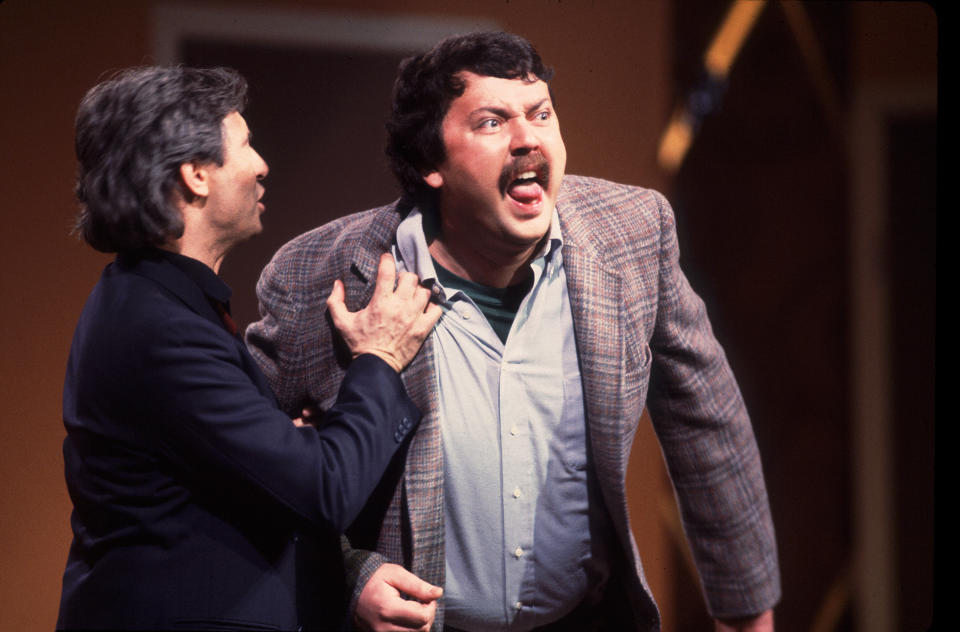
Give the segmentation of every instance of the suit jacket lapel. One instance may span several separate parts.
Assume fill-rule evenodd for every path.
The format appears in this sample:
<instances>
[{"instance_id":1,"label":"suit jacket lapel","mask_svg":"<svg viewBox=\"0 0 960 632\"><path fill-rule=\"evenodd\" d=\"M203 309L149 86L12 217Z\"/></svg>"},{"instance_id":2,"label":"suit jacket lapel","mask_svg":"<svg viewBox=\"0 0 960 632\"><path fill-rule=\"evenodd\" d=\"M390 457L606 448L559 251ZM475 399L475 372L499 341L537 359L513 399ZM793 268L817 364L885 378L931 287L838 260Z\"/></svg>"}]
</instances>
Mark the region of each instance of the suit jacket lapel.
<instances>
[{"instance_id":1,"label":"suit jacket lapel","mask_svg":"<svg viewBox=\"0 0 960 632\"><path fill-rule=\"evenodd\" d=\"M393 204L370 211L374 216L372 221L365 224L357 236L357 243L350 259L349 280L345 280L346 288L346 302L349 308L354 311L364 307L372 297L375 286L379 261L381 254L390 250L397 227L401 218Z\"/></svg>"},{"instance_id":2,"label":"suit jacket lapel","mask_svg":"<svg viewBox=\"0 0 960 632\"><path fill-rule=\"evenodd\" d=\"M387 512L377 547L397 562L404 561L413 573L432 583L442 585L444 568L443 477L442 447L438 414L438 398L432 338L428 338L421 350L402 374L409 396L422 412L423 418L408 450L402 485L397 491ZM394 205L376 210L368 231L361 235L351 266L351 271L359 282L348 285L348 303L353 310L367 304L373 294L380 255L391 249L402 214ZM412 545L409 551L401 552L407 537Z\"/></svg>"},{"instance_id":3,"label":"suit jacket lapel","mask_svg":"<svg viewBox=\"0 0 960 632\"><path fill-rule=\"evenodd\" d=\"M597 227L583 215L578 207L561 203L558 208L564 241L563 263L567 281L583 385L591 453L596 474L614 524L627 524L624 483L630 444L627 436L629 425L623 417L625 366L621 312L623 308L621 278L608 269L595 243Z\"/></svg>"}]
</instances>

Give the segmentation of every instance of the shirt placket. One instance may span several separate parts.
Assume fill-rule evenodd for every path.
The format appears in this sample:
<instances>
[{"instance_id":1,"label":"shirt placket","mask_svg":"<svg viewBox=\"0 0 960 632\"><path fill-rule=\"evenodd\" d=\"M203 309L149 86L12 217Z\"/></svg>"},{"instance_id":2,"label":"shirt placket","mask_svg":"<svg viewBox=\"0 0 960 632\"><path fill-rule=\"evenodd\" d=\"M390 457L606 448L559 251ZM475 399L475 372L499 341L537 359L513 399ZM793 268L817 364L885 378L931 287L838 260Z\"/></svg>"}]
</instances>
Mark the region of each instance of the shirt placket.
<instances>
[{"instance_id":1,"label":"shirt placket","mask_svg":"<svg viewBox=\"0 0 960 632\"><path fill-rule=\"evenodd\" d=\"M539 291L545 260L541 256L531 266L535 279L531 291L519 308L501 362L499 393L501 459L504 464L502 480L502 501L505 533L504 554L505 612L510 623L534 606L536 580L535 573L537 560L534 545L534 521L540 488L535 461L537 454L531 421L531 394L525 379L524 364L530 360L527 356L536 340L528 340L530 329L526 326L530 305Z\"/></svg>"},{"instance_id":2,"label":"shirt placket","mask_svg":"<svg viewBox=\"0 0 960 632\"><path fill-rule=\"evenodd\" d=\"M533 546L533 519L538 493L538 486L535 479L535 469L530 448L531 434L530 421L523 378L517 364L506 358L501 362L500 381L500 441L503 466L501 497L504 522L504 609L507 621L512 621L524 607L530 607L530 595L521 595L521 586L530 584L523 580L535 565L535 552Z\"/></svg>"}]
</instances>

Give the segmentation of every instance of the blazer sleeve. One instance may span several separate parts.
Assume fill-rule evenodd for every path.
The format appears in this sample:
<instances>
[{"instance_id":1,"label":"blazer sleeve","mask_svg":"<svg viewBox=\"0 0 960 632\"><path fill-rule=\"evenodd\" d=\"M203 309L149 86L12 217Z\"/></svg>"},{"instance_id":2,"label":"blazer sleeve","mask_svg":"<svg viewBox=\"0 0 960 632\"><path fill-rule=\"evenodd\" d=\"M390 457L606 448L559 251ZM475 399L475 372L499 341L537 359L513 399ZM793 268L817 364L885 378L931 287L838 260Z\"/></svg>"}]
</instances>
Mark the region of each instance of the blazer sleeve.
<instances>
[{"instance_id":1,"label":"blazer sleeve","mask_svg":"<svg viewBox=\"0 0 960 632\"><path fill-rule=\"evenodd\" d=\"M347 284L346 303L353 312L361 307L352 292L356 279L347 260L349 249L336 240L339 233L335 225L327 225L304 234L285 244L265 267L257 284L257 292L261 319L248 327L245 334L247 347L266 377L282 409L295 418L304 406L329 407L349 364L349 353L336 336L332 321L327 315L326 302L335 279L339 278Z\"/></svg>"},{"instance_id":2,"label":"blazer sleeve","mask_svg":"<svg viewBox=\"0 0 960 632\"><path fill-rule=\"evenodd\" d=\"M693 291L679 266L679 254L673 212L665 199L658 194L661 227L657 314L650 345L653 356L650 387L647 403L677 495L686 532L699 571L711 614L716 617L735 617L759 613L773 606L780 597L779 573L774 532L758 449L744 402L722 348L714 337L703 302Z\"/></svg>"},{"instance_id":3,"label":"blazer sleeve","mask_svg":"<svg viewBox=\"0 0 960 632\"><path fill-rule=\"evenodd\" d=\"M261 369L277 398L280 408L295 417L303 406L316 404L311 398L311 381L316 377L313 369L319 368L324 347L330 344L322 306L326 298L320 291L321 282L311 283L311 288L302 287L299 281L315 277L309 269L312 261L305 261L299 252L291 253L289 243L265 267L257 284L257 292L261 319L247 327L245 338L247 347ZM329 375L336 378L341 377L341 372L333 360L331 351Z\"/></svg>"},{"instance_id":4,"label":"blazer sleeve","mask_svg":"<svg viewBox=\"0 0 960 632\"><path fill-rule=\"evenodd\" d=\"M257 286L261 320L250 325L246 332L246 345L266 376L280 403L281 408L293 414L303 405L324 405L333 389L332 380L337 378L341 370L335 354L333 332L323 315L325 301L335 277L331 272L346 266L336 256L343 249L327 242L326 235L337 232L321 228L301 236L285 245L264 269ZM376 552L352 547L347 537L341 538L347 585L351 592L349 612L354 613L359 596L370 577L386 560Z\"/></svg>"},{"instance_id":5,"label":"blazer sleeve","mask_svg":"<svg viewBox=\"0 0 960 632\"><path fill-rule=\"evenodd\" d=\"M381 359L368 355L358 357L349 368L334 405L326 411L318 428L298 428L256 387L244 366L250 362L242 346L221 328L183 308L159 314L159 327L144 327L129 354L141 363L140 370L131 372L140 383L130 390L141 412L141 422L173 463L191 472L231 481L242 479L308 520L342 532L357 516L404 437L419 423L420 413L407 396L399 376Z\"/></svg>"},{"instance_id":6,"label":"blazer sleeve","mask_svg":"<svg viewBox=\"0 0 960 632\"><path fill-rule=\"evenodd\" d=\"M344 563L346 583L349 592L348 613L350 620L356 611L360 595L373 574L387 561L381 554L369 550L353 548L347 536L341 536L341 547Z\"/></svg>"}]
</instances>

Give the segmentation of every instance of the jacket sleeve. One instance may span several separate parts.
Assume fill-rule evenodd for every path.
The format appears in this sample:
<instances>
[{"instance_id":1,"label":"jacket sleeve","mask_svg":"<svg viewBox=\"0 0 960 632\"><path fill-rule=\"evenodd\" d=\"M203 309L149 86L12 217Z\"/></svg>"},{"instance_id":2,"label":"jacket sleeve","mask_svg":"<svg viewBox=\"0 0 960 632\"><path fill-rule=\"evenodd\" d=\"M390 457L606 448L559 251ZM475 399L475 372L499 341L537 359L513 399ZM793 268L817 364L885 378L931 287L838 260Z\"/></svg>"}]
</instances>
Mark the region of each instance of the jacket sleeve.
<instances>
[{"instance_id":1,"label":"jacket sleeve","mask_svg":"<svg viewBox=\"0 0 960 632\"><path fill-rule=\"evenodd\" d=\"M347 588L350 592L348 608L348 613L351 620L356 610L360 594L373 574L379 567L388 561L377 552L353 548L346 536L341 536L341 546L344 562Z\"/></svg>"},{"instance_id":2,"label":"jacket sleeve","mask_svg":"<svg viewBox=\"0 0 960 632\"><path fill-rule=\"evenodd\" d=\"M773 606L780 597L779 573L774 532L757 445L743 399L723 351L712 332L702 300L692 290L680 268L674 217L668 202L658 194L661 228L657 315L650 345L653 357L647 405L667 463L679 503L686 533L698 568L711 614L716 617L733 617L757 614Z\"/></svg>"},{"instance_id":3,"label":"jacket sleeve","mask_svg":"<svg viewBox=\"0 0 960 632\"><path fill-rule=\"evenodd\" d=\"M263 271L257 285L257 291L261 320L250 325L246 331L246 344L275 394L281 409L296 418L303 407L329 404L344 374L344 367L339 365L334 356L331 324L326 316L325 301L332 286L333 277L327 279L326 268L310 244L301 239L288 244L277 253Z\"/></svg>"},{"instance_id":4,"label":"jacket sleeve","mask_svg":"<svg viewBox=\"0 0 960 632\"><path fill-rule=\"evenodd\" d=\"M333 405L324 413L318 428L298 428L253 384L244 364L251 362L238 342L220 328L184 309L161 315L161 326L139 332L140 343L128 352L142 363L140 370L129 373L142 380L134 392L143 418L139 420L172 462L189 471L230 481L242 479L313 523L328 526L342 533L359 513L399 445L419 421L420 413L408 398L400 378L385 362L372 355L359 356L349 367Z\"/></svg>"}]
</instances>

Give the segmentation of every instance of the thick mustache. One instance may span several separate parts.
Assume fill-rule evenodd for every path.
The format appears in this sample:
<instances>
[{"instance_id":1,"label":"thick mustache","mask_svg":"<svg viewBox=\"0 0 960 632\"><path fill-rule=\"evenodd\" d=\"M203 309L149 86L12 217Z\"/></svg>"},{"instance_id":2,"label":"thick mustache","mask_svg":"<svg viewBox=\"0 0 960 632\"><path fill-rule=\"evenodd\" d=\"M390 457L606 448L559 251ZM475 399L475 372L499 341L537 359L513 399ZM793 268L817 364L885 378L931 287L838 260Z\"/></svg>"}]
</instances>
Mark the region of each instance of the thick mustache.
<instances>
[{"instance_id":1,"label":"thick mustache","mask_svg":"<svg viewBox=\"0 0 960 632\"><path fill-rule=\"evenodd\" d=\"M537 180L542 187L546 187L549 182L550 172L549 163L541 153L538 152L518 157L503 167L498 181L499 187L502 193L506 192L512 182L518 178L520 174L530 171L534 171L537 175Z\"/></svg>"}]
</instances>

